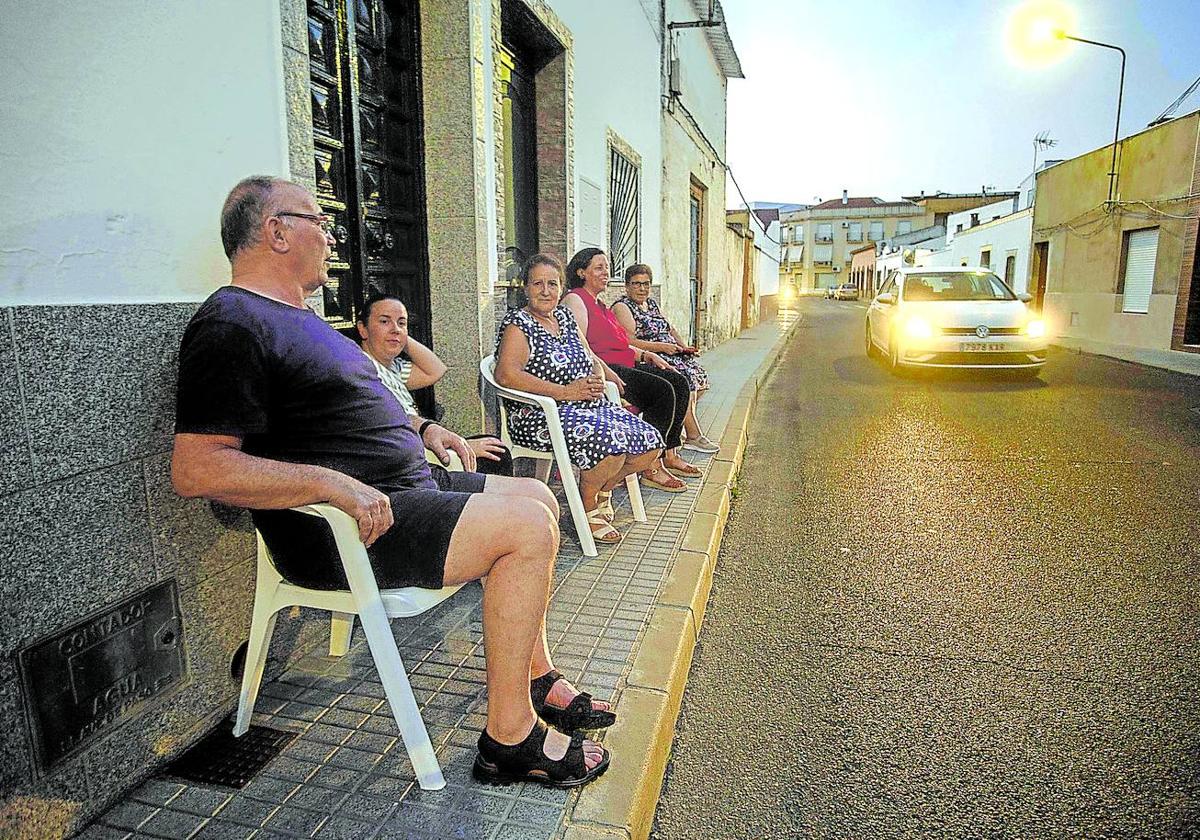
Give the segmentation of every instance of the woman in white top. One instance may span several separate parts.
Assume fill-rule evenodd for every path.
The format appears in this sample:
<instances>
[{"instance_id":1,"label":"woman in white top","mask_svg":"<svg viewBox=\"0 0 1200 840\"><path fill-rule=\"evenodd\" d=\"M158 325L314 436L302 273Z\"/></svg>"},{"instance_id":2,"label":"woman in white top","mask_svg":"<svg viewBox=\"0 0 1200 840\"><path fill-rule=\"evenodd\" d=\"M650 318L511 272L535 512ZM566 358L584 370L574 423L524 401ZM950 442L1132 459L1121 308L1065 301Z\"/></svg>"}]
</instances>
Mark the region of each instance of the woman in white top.
<instances>
[{"instance_id":1,"label":"woman in white top","mask_svg":"<svg viewBox=\"0 0 1200 840\"><path fill-rule=\"evenodd\" d=\"M397 296L377 292L369 296L360 312L357 325L364 352L374 361L382 382L398 399L415 429L426 422L420 415L410 391L434 384L446 373L447 367L432 350L409 336L407 309ZM513 466L510 452L497 437L487 435L466 437L466 445L473 456L473 463L464 463L465 469L486 474L513 476ZM404 352L409 358L401 358Z\"/></svg>"}]
</instances>

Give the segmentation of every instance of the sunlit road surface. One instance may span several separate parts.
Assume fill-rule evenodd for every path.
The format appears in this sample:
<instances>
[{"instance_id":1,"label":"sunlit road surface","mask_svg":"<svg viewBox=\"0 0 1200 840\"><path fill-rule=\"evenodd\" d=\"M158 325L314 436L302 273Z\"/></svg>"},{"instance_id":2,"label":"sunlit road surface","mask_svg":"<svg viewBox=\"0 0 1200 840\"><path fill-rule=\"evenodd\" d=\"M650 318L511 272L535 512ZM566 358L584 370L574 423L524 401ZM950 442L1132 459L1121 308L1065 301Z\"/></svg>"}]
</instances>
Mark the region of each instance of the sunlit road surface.
<instances>
[{"instance_id":1,"label":"sunlit road surface","mask_svg":"<svg viewBox=\"0 0 1200 840\"><path fill-rule=\"evenodd\" d=\"M1004 381L976 374L896 379L863 354L861 305L807 299L800 304L805 320L761 397L685 699L654 834L657 838L1200 837L1200 382L1192 378L1065 351L1054 352L1039 382Z\"/></svg>"}]
</instances>

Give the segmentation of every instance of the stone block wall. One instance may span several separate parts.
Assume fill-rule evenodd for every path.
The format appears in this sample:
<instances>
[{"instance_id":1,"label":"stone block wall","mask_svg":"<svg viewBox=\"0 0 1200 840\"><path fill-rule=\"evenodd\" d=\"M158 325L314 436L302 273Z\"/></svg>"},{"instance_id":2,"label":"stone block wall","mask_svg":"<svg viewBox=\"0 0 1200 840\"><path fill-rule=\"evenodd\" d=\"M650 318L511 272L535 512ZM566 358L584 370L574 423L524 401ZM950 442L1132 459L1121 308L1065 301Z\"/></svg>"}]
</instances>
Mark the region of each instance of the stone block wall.
<instances>
[{"instance_id":1,"label":"stone block wall","mask_svg":"<svg viewBox=\"0 0 1200 840\"><path fill-rule=\"evenodd\" d=\"M247 513L200 500L181 500L171 489L169 470L178 344L195 302L136 305L36 306L0 309L0 585L5 621L0 624L0 837L51 838L71 833L137 781L183 750L235 708L239 684L230 671L234 654L248 635L254 587L254 537ZM178 585L186 672L181 684L105 729L78 752L43 774L37 765L17 657L18 650L168 578ZM272 648L272 668L321 639L320 627L281 617Z\"/></svg>"}]
</instances>

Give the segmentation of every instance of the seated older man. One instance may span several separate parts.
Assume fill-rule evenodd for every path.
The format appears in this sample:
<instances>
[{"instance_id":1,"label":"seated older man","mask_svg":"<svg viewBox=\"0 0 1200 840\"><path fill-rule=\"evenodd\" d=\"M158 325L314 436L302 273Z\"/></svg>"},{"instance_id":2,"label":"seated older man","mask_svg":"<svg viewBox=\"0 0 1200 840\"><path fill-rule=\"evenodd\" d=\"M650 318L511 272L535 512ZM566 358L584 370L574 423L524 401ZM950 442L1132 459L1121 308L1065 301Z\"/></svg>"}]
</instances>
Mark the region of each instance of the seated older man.
<instances>
[{"instance_id":1,"label":"seated older man","mask_svg":"<svg viewBox=\"0 0 1200 840\"><path fill-rule=\"evenodd\" d=\"M398 296L376 291L366 299L358 317L357 326L364 351L374 362L384 384L397 397L413 425L419 429L432 421L421 417L410 389L418 389L435 384L444 376L448 368L431 349L409 335L407 307ZM476 435L465 437L465 446L470 449L472 460L463 462L464 468L486 474L513 476L513 463L510 450L493 435ZM434 453L444 465L449 465L450 457L446 451Z\"/></svg>"},{"instance_id":2,"label":"seated older man","mask_svg":"<svg viewBox=\"0 0 1200 840\"><path fill-rule=\"evenodd\" d=\"M557 503L545 486L534 480L448 471L427 463L423 450L461 446L462 439L431 423L414 430L395 395L384 386L368 356L303 304L328 278L332 222L305 188L281 179L256 175L235 185L222 208L221 237L232 266L232 283L217 290L202 304L183 334L172 474L175 490L184 497L203 497L251 509L254 521L285 576L309 586L342 586L335 557L308 558L316 539L304 527L325 527L323 522L286 509L325 501L354 517L381 587L418 586L433 588L485 578L483 622L488 698L487 724L479 740L475 775L493 783L529 779L563 788L587 783L608 769L609 755L599 744L548 728L539 715L554 718L561 728L597 728L616 719L606 705L576 691L554 668L546 642L545 613L559 539Z\"/></svg>"}]
</instances>

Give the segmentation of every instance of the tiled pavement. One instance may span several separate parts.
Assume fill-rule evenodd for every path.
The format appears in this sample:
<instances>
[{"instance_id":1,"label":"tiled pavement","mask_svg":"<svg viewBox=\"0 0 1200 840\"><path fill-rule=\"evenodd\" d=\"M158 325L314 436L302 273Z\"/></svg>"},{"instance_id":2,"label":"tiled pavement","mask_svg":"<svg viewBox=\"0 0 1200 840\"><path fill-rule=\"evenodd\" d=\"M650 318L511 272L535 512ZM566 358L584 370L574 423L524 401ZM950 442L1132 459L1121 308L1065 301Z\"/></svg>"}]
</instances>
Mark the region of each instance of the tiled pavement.
<instances>
[{"instance_id":1,"label":"tiled pavement","mask_svg":"<svg viewBox=\"0 0 1200 840\"><path fill-rule=\"evenodd\" d=\"M479 585L468 585L440 608L419 618L392 622L400 650L448 783L444 791L422 791L417 785L359 628L348 656L338 659L312 653L261 690L254 723L297 732L299 736L242 790L204 786L164 776L152 777L78 835L86 840L145 838L228 840L239 838L487 838L491 840L547 840L561 836L576 794L525 784L502 787L482 786L470 777L476 741L484 725L486 705ZM685 494L644 491L648 523L633 523L623 493L616 523L625 535L620 545L592 559L581 556L568 514L562 522L563 536L547 623L555 665L583 689L619 701L624 679L689 518L700 481ZM788 321L761 325L703 355L714 385L700 405L700 421L713 439L719 439L743 384L767 357ZM700 467L707 460L689 453Z\"/></svg>"}]
</instances>

